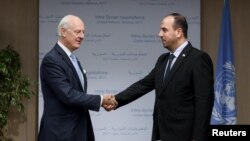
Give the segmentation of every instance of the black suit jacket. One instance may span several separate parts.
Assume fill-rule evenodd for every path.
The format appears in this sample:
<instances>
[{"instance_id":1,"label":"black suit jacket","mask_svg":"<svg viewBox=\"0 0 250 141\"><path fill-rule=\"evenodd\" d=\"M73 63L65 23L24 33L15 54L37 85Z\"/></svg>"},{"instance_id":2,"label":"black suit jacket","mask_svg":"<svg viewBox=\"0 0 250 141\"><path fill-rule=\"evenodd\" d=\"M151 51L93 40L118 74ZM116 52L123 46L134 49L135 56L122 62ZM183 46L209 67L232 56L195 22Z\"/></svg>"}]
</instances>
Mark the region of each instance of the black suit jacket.
<instances>
[{"instance_id":1,"label":"black suit jacket","mask_svg":"<svg viewBox=\"0 0 250 141\"><path fill-rule=\"evenodd\" d=\"M41 121L40 130L38 140L41 141L94 141L94 135L91 122L90 116L88 110L98 111L100 107L100 101L101 99L99 95L90 95L86 93L87 89L82 87L80 80L74 67L70 59L67 55L57 43L52 50L43 58L40 69L40 75L41 85L44 101L44 110L43 115Z\"/></svg>"},{"instance_id":2,"label":"black suit jacket","mask_svg":"<svg viewBox=\"0 0 250 141\"><path fill-rule=\"evenodd\" d=\"M189 43L188 43L179 56L173 66L166 80L163 83L163 77L166 66L166 64L169 53L166 53L160 56L153 70L144 78L133 84L125 90L115 96L116 100L118 101L119 107L129 103L133 101L154 89L156 94L153 118L153 126L152 141L158 138L158 134L162 141L168 140L169 141L191 141L191 139L195 139L197 141L207 141L209 133L209 124L213 105L214 95L214 91L213 86L214 82L213 77L213 65L209 55L195 48Z\"/></svg>"}]
</instances>

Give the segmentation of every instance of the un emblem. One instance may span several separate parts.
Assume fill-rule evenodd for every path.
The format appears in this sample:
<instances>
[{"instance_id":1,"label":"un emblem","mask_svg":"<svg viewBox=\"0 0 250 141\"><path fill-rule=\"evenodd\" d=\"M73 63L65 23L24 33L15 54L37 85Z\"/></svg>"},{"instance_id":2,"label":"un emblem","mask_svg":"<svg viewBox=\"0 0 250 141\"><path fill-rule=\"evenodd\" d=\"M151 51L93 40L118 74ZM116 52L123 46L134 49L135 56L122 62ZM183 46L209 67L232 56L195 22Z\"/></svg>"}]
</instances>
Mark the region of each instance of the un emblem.
<instances>
[{"instance_id":1,"label":"un emblem","mask_svg":"<svg viewBox=\"0 0 250 141\"><path fill-rule=\"evenodd\" d=\"M226 62L223 66L222 70L218 73L215 81L215 97L214 108L212 113L213 119L211 120L216 120L212 122L216 122L219 124L225 124L227 125L232 124L236 124L236 109L235 105L236 101L235 96L235 70L234 65L230 62Z\"/></svg>"}]
</instances>

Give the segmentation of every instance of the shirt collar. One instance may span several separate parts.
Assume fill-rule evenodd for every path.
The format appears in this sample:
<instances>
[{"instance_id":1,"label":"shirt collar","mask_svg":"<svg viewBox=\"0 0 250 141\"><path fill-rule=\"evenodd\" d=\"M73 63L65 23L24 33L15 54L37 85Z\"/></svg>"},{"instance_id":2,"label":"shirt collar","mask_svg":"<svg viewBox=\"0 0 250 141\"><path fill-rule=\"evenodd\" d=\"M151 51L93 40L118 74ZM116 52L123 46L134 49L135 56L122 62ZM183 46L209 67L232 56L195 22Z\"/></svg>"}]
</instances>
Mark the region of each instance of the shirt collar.
<instances>
[{"instance_id":1,"label":"shirt collar","mask_svg":"<svg viewBox=\"0 0 250 141\"><path fill-rule=\"evenodd\" d=\"M173 55L177 58L180 54L184 48L185 48L188 43L188 41L186 41L178 47L175 51L175 52L171 54L175 54Z\"/></svg>"},{"instance_id":2,"label":"shirt collar","mask_svg":"<svg viewBox=\"0 0 250 141\"><path fill-rule=\"evenodd\" d=\"M59 46L63 49L66 54L70 57L70 56L72 53L70 50L59 41L57 42Z\"/></svg>"}]
</instances>

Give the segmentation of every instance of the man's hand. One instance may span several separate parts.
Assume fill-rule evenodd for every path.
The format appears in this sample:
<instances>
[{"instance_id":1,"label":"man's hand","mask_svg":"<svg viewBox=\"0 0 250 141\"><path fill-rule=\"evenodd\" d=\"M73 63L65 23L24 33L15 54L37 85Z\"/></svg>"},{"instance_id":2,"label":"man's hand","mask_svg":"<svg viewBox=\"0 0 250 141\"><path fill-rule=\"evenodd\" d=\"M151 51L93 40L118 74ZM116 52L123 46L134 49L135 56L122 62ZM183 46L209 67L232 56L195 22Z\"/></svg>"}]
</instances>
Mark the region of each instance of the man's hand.
<instances>
[{"instance_id":1,"label":"man's hand","mask_svg":"<svg viewBox=\"0 0 250 141\"><path fill-rule=\"evenodd\" d=\"M116 101L114 96L110 94L107 94L103 96L103 99L102 106L106 111L110 111L115 109L116 108L118 104L117 101Z\"/></svg>"}]
</instances>

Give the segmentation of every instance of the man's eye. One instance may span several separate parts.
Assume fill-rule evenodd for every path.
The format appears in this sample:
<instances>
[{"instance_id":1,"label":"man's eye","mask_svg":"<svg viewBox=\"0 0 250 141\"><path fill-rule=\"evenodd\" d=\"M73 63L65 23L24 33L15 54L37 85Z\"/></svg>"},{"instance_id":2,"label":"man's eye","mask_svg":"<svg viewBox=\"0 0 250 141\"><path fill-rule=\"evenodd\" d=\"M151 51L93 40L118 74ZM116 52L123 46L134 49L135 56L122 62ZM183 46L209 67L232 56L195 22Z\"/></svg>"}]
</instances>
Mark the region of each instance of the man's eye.
<instances>
[{"instance_id":1,"label":"man's eye","mask_svg":"<svg viewBox=\"0 0 250 141\"><path fill-rule=\"evenodd\" d=\"M167 29L165 28L160 29L163 31L161 32L165 32L163 33L167 32Z\"/></svg>"},{"instance_id":2,"label":"man's eye","mask_svg":"<svg viewBox=\"0 0 250 141\"><path fill-rule=\"evenodd\" d=\"M76 31L74 32L76 33L80 33L82 31L78 30Z\"/></svg>"}]
</instances>

